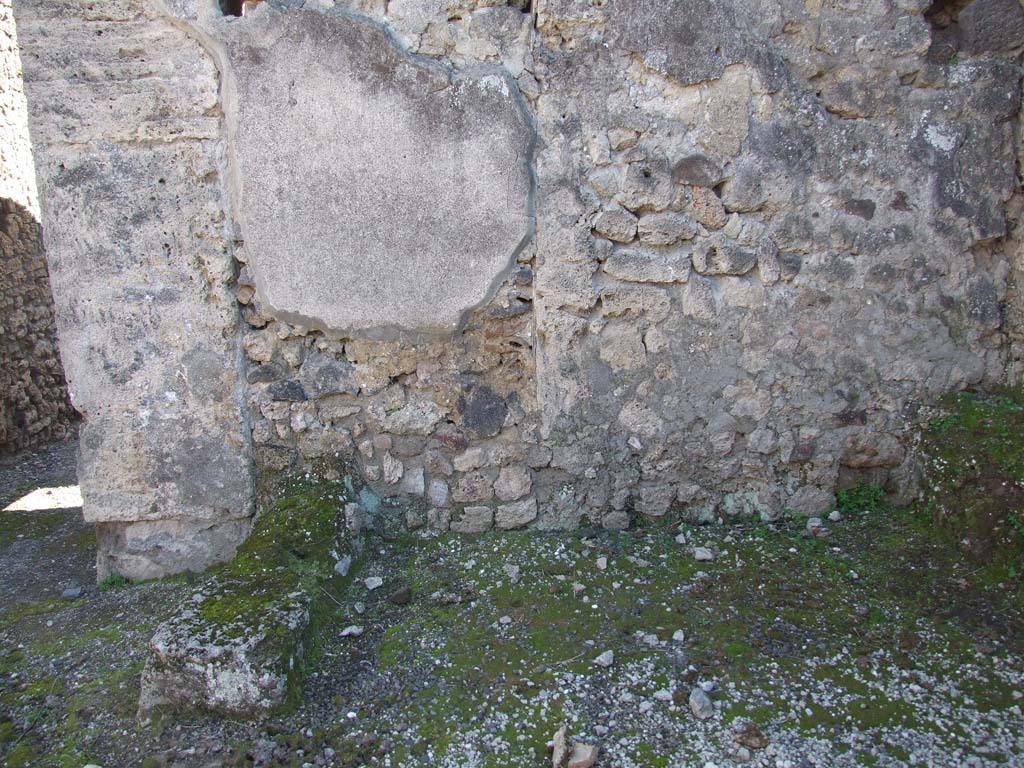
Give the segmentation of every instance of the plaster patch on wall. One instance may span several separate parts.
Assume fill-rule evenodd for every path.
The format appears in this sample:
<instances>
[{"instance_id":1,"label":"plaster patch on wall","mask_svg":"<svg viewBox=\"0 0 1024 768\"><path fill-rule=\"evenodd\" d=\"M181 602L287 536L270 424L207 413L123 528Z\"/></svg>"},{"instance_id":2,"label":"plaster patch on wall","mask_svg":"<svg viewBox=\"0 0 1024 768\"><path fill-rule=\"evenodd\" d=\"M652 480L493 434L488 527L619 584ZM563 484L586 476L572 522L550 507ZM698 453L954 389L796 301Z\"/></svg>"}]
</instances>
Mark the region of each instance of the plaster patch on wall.
<instances>
[{"instance_id":1,"label":"plaster patch on wall","mask_svg":"<svg viewBox=\"0 0 1024 768\"><path fill-rule=\"evenodd\" d=\"M219 25L237 88L234 122L234 150L241 182L237 215L244 243L238 257L247 262L264 305L277 317L313 328L373 338L454 331L468 311L490 298L532 233L532 128L507 75L492 68L455 73L438 64L402 53L381 27L341 14L281 10L264 4L240 20Z\"/></svg>"}]
</instances>

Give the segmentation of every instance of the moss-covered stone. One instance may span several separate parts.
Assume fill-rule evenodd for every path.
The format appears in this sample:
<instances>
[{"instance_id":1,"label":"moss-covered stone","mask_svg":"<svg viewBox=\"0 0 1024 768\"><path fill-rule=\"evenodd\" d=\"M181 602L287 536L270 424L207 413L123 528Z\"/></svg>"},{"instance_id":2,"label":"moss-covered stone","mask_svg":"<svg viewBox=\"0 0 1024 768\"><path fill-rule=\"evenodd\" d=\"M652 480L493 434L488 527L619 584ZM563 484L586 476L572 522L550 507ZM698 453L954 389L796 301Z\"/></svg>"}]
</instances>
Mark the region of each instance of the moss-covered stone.
<instances>
[{"instance_id":1,"label":"moss-covered stone","mask_svg":"<svg viewBox=\"0 0 1024 768\"><path fill-rule=\"evenodd\" d=\"M143 672L140 712L161 708L211 711L235 715L268 713L285 705L296 688L314 648L316 630L331 580L336 579L333 568L342 552L353 548L343 540L343 517L339 511L352 495L343 483L315 483L306 479L288 484L279 500L258 518L252 534L233 561L208 575L179 614L159 627L150 644L153 655Z\"/></svg>"}]
</instances>

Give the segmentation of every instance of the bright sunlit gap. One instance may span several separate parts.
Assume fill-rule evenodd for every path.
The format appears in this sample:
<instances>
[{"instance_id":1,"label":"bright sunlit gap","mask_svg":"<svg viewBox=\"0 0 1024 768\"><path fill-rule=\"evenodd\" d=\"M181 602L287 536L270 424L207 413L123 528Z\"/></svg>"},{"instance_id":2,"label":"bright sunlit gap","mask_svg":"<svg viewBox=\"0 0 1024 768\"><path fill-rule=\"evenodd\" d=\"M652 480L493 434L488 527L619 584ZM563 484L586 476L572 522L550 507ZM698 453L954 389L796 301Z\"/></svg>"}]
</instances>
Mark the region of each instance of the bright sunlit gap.
<instances>
[{"instance_id":1,"label":"bright sunlit gap","mask_svg":"<svg viewBox=\"0 0 1024 768\"><path fill-rule=\"evenodd\" d=\"M4 508L3 512L25 512L74 508L82 506L82 496L78 485L53 487L35 489Z\"/></svg>"}]
</instances>

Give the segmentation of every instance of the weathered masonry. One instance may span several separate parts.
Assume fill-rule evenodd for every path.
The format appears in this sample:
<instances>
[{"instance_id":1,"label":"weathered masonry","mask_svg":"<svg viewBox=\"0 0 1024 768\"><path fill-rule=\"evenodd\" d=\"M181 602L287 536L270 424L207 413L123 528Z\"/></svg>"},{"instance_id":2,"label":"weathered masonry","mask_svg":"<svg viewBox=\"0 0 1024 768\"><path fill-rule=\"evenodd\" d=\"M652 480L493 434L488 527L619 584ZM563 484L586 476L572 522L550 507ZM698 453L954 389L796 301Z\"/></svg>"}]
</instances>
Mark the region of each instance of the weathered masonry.
<instances>
[{"instance_id":1,"label":"weathered masonry","mask_svg":"<svg viewBox=\"0 0 1024 768\"><path fill-rule=\"evenodd\" d=\"M519 528L626 527L637 516L762 517L827 510L837 487L863 478L911 494L916 460L905 438L921 407L947 390L1021 381L1024 376L1020 168L1023 8L1019 0L537 0L534 4L493 0L268 0L236 8L213 0L16 0L15 10L62 354L77 408L83 413L81 480L87 517L99 525L101 571L148 577L225 561L248 533L258 478L330 458L355 471L360 515L370 524L466 532Z\"/></svg>"},{"instance_id":2,"label":"weathered masonry","mask_svg":"<svg viewBox=\"0 0 1024 768\"><path fill-rule=\"evenodd\" d=\"M24 450L64 436L74 416L57 350L53 303L45 258L41 247L38 202L27 123L28 119L12 10L9 3L0 3L0 454Z\"/></svg>"}]
</instances>

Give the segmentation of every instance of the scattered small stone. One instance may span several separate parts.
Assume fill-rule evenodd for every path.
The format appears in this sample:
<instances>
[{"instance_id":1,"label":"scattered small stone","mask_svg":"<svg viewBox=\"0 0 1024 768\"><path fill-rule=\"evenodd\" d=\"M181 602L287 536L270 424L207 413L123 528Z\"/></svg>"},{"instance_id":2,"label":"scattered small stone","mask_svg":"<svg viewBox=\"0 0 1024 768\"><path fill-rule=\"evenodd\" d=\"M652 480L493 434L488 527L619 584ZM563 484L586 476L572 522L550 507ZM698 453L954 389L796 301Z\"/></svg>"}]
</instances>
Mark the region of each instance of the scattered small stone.
<instances>
[{"instance_id":1,"label":"scattered small stone","mask_svg":"<svg viewBox=\"0 0 1024 768\"><path fill-rule=\"evenodd\" d=\"M388 601L395 605L403 606L409 604L412 600L412 589L407 585L400 588L388 596Z\"/></svg>"},{"instance_id":2,"label":"scattered small stone","mask_svg":"<svg viewBox=\"0 0 1024 768\"><path fill-rule=\"evenodd\" d=\"M612 666L614 662L614 651L609 650L602 653L594 659L594 664L604 668L608 668Z\"/></svg>"},{"instance_id":3,"label":"scattered small stone","mask_svg":"<svg viewBox=\"0 0 1024 768\"><path fill-rule=\"evenodd\" d=\"M660 641L657 635L653 634L644 634L643 637L643 642L647 645L651 647L656 647L660 645Z\"/></svg>"},{"instance_id":4,"label":"scattered small stone","mask_svg":"<svg viewBox=\"0 0 1024 768\"><path fill-rule=\"evenodd\" d=\"M640 703L638 708L640 714L645 714L651 711L655 707L652 701L645 700Z\"/></svg>"},{"instance_id":5,"label":"scattered small stone","mask_svg":"<svg viewBox=\"0 0 1024 768\"><path fill-rule=\"evenodd\" d=\"M521 575L521 570L519 566L507 564L504 567L504 571L512 583L516 584L520 581Z\"/></svg>"},{"instance_id":6,"label":"scattered small stone","mask_svg":"<svg viewBox=\"0 0 1024 768\"><path fill-rule=\"evenodd\" d=\"M569 756L568 747L566 737L567 727L563 725L555 734L550 745L552 752L552 764L553 768L564 768Z\"/></svg>"},{"instance_id":7,"label":"scattered small stone","mask_svg":"<svg viewBox=\"0 0 1024 768\"><path fill-rule=\"evenodd\" d=\"M813 537L822 538L829 536L831 532L824 525L820 517L812 517L808 519L806 529L807 534Z\"/></svg>"},{"instance_id":8,"label":"scattered small stone","mask_svg":"<svg viewBox=\"0 0 1024 768\"><path fill-rule=\"evenodd\" d=\"M677 643L681 643L685 642L685 635L684 630L680 629L674 632L672 636L672 640Z\"/></svg>"},{"instance_id":9,"label":"scattered small stone","mask_svg":"<svg viewBox=\"0 0 1024 768\"><path fill-rule=\"evenodd\" d=\"M504 615L499 618L498 623L502 625L508 625L512 623L512 619L509 615Z\"/></svg>"},{"instance_id":10,"label":"scattered small stone","mask_svg":"<svg viewBox=\"0 0 1024 768\"><path fill-rule=\"evenodd\" d=\"M577 742L573 746L572 752L569 756L566 768L591 768L596 763L598 755L598 748L592 745Z\"/></svg>"},{"instance_id":11,"label":"scattered small stone","mask_svg":"<svg viewBox=\"0 0 1024 768\"><path fill-rule=\"evenodd\" d=\"M602 725L597 725L594 729L595 733L599 736L604 736L608 734L609 730L608 726Z\"/></svg>"},{"instance_id":12,"label":"scattered small stone","mask_svg":"<svg viewBox=\"0 0 1024 768\"><path fill-rule=\"evenodd\" d=\"M61 595L63 599L75 600L82 596L83 592L83 588L79 586L74 586L63 590Z\"/></svg>"},{"instance_id":13,"label":"scattered small stone","mask_svg":"<svg viewBox=\"0 0 1024 768\"><path fill-rule=\"evenodd\" d=\"M675 542L681 545L684 545L688 543L688 539L685 533L679 533L675 538Z\"/></svg>"},{"instance_id":14,"label":"scattered small stone","mask_svg":"<svg viewBox=\"0 0 1024 768\"><path fill-rule=\"evenodd\" d=\"M673 697L672 693L666 689L662 689L657 691L653 694L653 698L658 701L663 702L668 702L672 701Z\"/></svg>"},{"instance_id":15,"label":"scattered small stone","mask_svg":"<svg viewBox=\"0 0 1024 768\"><path fill-rule=\"evenodd\" d=\"M598 571L606 571L608 562L607 557L602 556L597 558L596 564Z\"/></svg>"},{"instance_id":16,"label":"scattered small stone","mask_svg":"<svg viewBox=\"0 0 1024 768\"><path fill-rule=\"evenodd\" d=\"M752 722L747 722L739 727L735 736L735 741L742 746L754 749L763 749L768 746L769 740L760 730L756 723Z\"/></svg>"},{"instance_id":17,"label":"scattered small stone","mask_svg":"<svg viewBox=\"0 0 1024 768\"><path fill-rule=\"evenodd\" d=\"M336 564L334 568L334 572L342 577L347 576L350 570L352 562L352 558L351 555L344 555Z\"/></svg>"},{"instance_id":18,"label":"scattered small stone","mask_svg":"<svg viewBox=\"0 0 1024 768\"><path fill-rule=\"evenodd\" d=\"M344 638L347 637L360 637L364 632L364 627L357 625L349 625L342 630L340 636Z\"/></svg>"},{"instance_id":19,"label":"scattered small stone","mask_svg":"<svg viewBox=\"0 0 1024 768\"><path fill-rule=\"evenodd\" d=\"M384 581L381 577L367 577L364 581L367 590L371 591L375 590L383 585Z\"/></svg>"},{"instance_id":20,"label":"scattered small stone","mask_svg":"<svg viewBox=\"0 0 1024 768\"><path fill-rule=\"evenodd\" d=\"M360 602L356 602L353 606L356 613L361 615L365 613L366 607L364 603Z\"/></svg>"},{"instance_id":21,"label":"scattered small stone","mask_svg":"<svg viewBox=\"0 0 1024 768\"><path fill-rule=\"evenodd\" d=\"M842 514L837 510L833 510L828 516L828 520L834 523L839 522L843 519Z\"/></svg>"},{"instance_id":22,"label":"scattered small stone","mask_svg":"<svg viewBox=\"0 0 1024 768\"><path fill-rule=\"evenodd\" d=\"M752 757L750 750L742 746L740 746L731 752L731 758L736 762L741 763L745 763L750 761Z\"/></svg>"},{"instance_id":23,"label":"scattered small stone","mask_svg":"<svg viewBox=\"0 0 1024 768\"><path fill-rule=\"evenodd\" d=\"M702 721L711 718L714 714L714 707L706 692L700 687L695 687L691 692L689 698L689 705L695 717Z\"/></svg>"},{"instance_id":24,"label":"scattered small stone","mask_svg":"<svg viewBox=\"0 0 1024 768\"><path fill-rule=\"evenodd\" d=\"M704 547L696 547L694 551L694 556L697 561L709 561L713 560L715 556L711 549Z\"/></svg>"}]
</instances>

